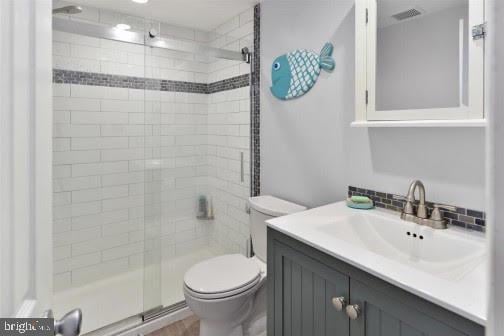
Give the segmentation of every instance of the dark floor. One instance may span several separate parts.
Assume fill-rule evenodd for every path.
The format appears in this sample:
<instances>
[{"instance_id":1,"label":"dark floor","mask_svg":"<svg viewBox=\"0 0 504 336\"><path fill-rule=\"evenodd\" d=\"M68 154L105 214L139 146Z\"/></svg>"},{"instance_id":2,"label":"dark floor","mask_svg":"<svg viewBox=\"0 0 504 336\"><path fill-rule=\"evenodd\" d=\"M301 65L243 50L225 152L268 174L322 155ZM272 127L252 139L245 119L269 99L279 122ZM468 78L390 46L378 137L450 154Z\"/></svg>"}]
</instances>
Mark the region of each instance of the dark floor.
<instances>
[{"instance_id":1,"label":"dark floor","mask_svg":"<svg viewBox=\"0 0 504 336\"><path fill-rule=\"evenodd\" d=\"M179 321L164 328L156 331L146 336L199 336L199 321L194 315L183 320Z\"/></svg>"}]
</instances>

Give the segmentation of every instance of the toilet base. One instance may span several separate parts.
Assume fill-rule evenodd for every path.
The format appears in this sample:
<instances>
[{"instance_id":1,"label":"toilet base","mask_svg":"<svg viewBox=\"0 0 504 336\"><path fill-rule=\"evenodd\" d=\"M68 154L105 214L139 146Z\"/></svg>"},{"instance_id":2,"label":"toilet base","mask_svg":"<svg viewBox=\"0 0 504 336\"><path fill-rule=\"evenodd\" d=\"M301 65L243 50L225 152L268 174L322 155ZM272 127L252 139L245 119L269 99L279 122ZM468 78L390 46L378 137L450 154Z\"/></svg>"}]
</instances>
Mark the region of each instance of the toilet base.
<instances>
[{"instance_id":1,"label":"toilet base","mask_svg":"<svg viewBox=\"0 0 504 336\"><path fill-rule=\"evenodd\" d=\"M228 320L218 320L200 319L200 336L243 336L243 327L242 325L249 315L251 314L254 302L253 297L240 309L235 313L232 319Z\"/></svg>"},{"instance_id":2,"label":"toilet base","mask_svg":"<svg viewBox=\"0 0 504 336\"><path fill-rule=\"evenodd\" d=\"M200 320L200 336L243 336L243 329L241 324L237 326L236 325L223 322L219 322L204 320Z\"/></svg>"}]
</instances>

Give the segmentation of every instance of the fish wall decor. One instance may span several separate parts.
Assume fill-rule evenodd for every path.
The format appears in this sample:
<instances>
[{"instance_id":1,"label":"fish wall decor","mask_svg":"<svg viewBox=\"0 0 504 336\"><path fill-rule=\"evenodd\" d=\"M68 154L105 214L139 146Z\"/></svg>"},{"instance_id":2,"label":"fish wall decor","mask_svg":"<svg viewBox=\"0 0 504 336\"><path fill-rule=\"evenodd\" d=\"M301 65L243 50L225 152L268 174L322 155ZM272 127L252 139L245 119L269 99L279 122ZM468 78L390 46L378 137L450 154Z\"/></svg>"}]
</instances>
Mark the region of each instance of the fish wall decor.
<instances>
[{"instance_id":1,"label":"fish wall decor","mask_svg":"<svg viewBox=\"0 0 504 336\"><path fill-rule=\"evenodd\" d=\"M326 71L331 72L335 67L335 63L332 57L334 47L331 43L327 43L323 48L320 55L314 52L302 49L291 52L276 58L272 66L272 86L270 90L275 97L282 100L287 100L300 97L307 93L316 83L322 69Z\"/></svg>"}]
</instances>

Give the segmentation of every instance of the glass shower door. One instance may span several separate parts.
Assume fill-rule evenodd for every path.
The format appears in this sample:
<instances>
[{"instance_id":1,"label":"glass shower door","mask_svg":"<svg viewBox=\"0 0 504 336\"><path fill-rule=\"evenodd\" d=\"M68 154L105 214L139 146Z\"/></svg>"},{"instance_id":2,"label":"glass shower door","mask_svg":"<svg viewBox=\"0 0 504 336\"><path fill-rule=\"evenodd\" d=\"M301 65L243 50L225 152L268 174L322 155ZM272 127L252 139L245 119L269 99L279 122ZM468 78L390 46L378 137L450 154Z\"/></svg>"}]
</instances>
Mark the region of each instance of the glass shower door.
<instances>
[{"instance_id":1,"label":"glass shower door","mask_svg":"<svg viewBox=\"0 0 504 336\"><path fill-rule=\"evenodd\" d=\"M155 259L161 258L161 277L156 279L158 269L146 274L145 294L152 293L148 308L156 308L160 302L164 308L180 307L184 300L183 285L184 276L188 269L199 262L226 253L245 253L247 240L249 236L248 228L247 199L250 194L250 110L249 65L244 62L234 43L227 49L217 43L222 36L209 32L200 32L187 28L183 30L185 40L175 39L176 31L162 24L154 30L159 34L154 38L147 38L147 44L153 46L146 51L146 75L149 79L149 87L146 91L146 113L153 123L153 157L156 167L152 172L152 217L145 222L153 225L152 230L146 230L156 247ZM161 302L154 296L159 292L148 287L153 283L161 288ZM187 36L199 36L199 40L188 40Z\"/></svg>"},{"instance_id":2,"label":"glass shower door","mask_svg":"<svg viewBox=\"0 0 504 336\"><path fill-rule=\"evenodd\" d=\"M74 308L82 308L84 317L82 333L106 328L113 332L141 323L142 312L160 306L159 245L159 169L155 160L156 136L159 141L158 121L155 116L156 109L152 107L149 83L146 79L144 38L145 22L142 18L127 17L118 13L84 6L81 14L54 16L53 39L54 137L53 142L54 164L54 313L57 318Z\"/></svg>"}]
</instances>

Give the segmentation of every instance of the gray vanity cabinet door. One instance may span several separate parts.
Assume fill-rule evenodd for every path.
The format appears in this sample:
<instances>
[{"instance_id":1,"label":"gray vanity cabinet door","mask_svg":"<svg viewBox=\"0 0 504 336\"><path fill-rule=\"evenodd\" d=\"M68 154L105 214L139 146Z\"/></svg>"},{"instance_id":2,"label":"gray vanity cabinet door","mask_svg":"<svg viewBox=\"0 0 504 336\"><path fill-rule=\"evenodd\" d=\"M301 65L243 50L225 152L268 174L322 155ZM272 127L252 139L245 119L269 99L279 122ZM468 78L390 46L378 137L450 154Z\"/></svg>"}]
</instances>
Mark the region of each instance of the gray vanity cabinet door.
<instances>
[{"instance_id":1,"label":"gray vanity cabinet door","mask_svg":"<svg viewBox=\"0 0 504 336\"><path fill-rule=\"evenodd\" d=\"M268 307L274 309L274 335L268 336L349 336L349 320L344 311L337 311L332 302L333 298L342 297L348 300L349 294L349 278L317 261L284 245L275 245L274 307Z\"/></svg>"},{"instance_id":2,"label":"gray vanity cabinet door","mask_svg":"<svg viewBox=\"0 0 504 336\"><path fill-rule=\"evenodd\" d=\"M361 310L360 316L350 322L351 336L483 336L483 333L469 334L458 330L401 302L399 302L380 292L355 280L351 280L351 300L350 304L359 306Z\"/></svg>"}]
</instances>

